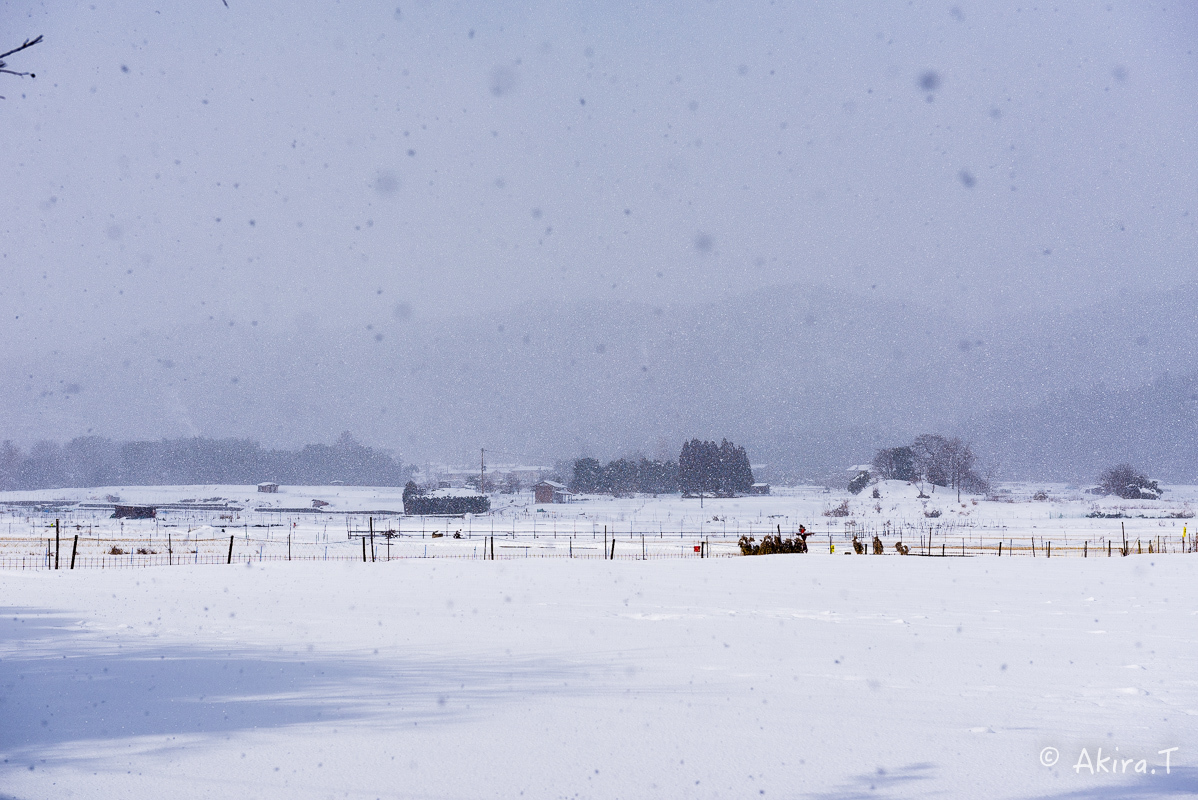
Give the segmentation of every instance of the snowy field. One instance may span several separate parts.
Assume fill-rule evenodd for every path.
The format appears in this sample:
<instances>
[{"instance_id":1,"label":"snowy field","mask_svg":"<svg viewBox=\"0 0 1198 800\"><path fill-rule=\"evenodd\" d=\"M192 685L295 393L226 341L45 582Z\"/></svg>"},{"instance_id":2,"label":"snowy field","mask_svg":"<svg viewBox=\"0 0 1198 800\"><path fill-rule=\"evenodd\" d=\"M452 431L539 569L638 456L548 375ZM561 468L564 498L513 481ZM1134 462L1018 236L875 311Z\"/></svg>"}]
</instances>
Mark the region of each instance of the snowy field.
<instances>
[{"instance_id":1,"label":"snowy field","mask_svg":"<svg viewBox=\"0 0 1198 800\"><path fill-rule=\"evenodd\" d=\"M0 581L0 800L73 797L278 798L586 798L713 797L864 798L935 797L1056 798L1188 797L1198 795L1198 555L1182 552L1197 489L1175 486L1157 503L1096 499L1068 487L1012 486L992 500L943 494L921 501L913 486L882 484L880 500L808 488L733 500L662 498L590 499L569 505L537 506L526 496L500 497L495 513L470 519L398 518L399 490L310 486L262 496L249 487L165 487L8 493L0 537L10 559ZM809 555L699 559L693 545L708 540L712 556L736 554L735 536L803 525L818 531ZM45 538L57 517L63 546L80 533L96 562L48 571ZM158 521L114 521L102 498L119 495L123 503L160 504ZM915 548L923 535L929 555L964 538L967 558L900 558L890 544L901 537ZM886 557L843 557L852 531L885 537ZM1124 533L1134 544L1127 559L1096 545ZM93 551L140 543L157 553L100 556ZM372 563L362 563L362 529L376 529ZM602 561L604 525L616 540L616 561ZM482 559L493 525L498 546L496 561ZM997 541L1016 544L1016 558L998 558ZM315 498L330 503L321 513L299 511ZM39 542L26 569L12 560ZM848 517L824 516L848 500Z\"/></svg>"},{"instance_id":2,"label":"snowy field","mask_svg":"<svg viewBox=\"0 0 1198 800\"><path fill-rule=\"evenodd\" d=\"M1198 613L1191 556L1067 559L813 558L796 555L712 560L405 560L386 563L260 563L125 570L0 572L0 796L7 798L210 798L751 797L868 798L929 797L1063 798L1188 797L1198 793ZM1083 750L1097 771L1074 771Z\"/></svg>"},{"instance_id":3,"label":"snowy field","mask_svg":"<svg viewBox=\"0 0 1198 800\"><path fill-rule=\"evenodd\" d=\"M388 560L417 557L484 558L562 557L631 559L735 556L741 535L760 539L769 532L792 536L801 524L814 534L809 541L811 555L852 552L852 537L869 546L876 535L888 556L897 555L896 543L902 541L916 555L1001 555L1006 555L1091 557L1116 552L1124 543L1135 553L1192 551L1191 524L1198 501L1198 486L1170 486L1160 501L1131 501L1087 495L1078 487L1022 484L1005 485L989 497L962 496L940 489L921 499L917 486L885 481L858 496L811 486L777 490L771 496L700 500L676 496L586 497L569 504L534 504L531 494L493 495L493 513L457 518L403 517L400 488L326 487L283 487L279 494L258 493L253 486L118 487L0 493L0 568L41 569L68 566L73 552L78 569L281 560ZM158 506L157 520L113 520L113 504Z\"/></svg>"}]
</instances>

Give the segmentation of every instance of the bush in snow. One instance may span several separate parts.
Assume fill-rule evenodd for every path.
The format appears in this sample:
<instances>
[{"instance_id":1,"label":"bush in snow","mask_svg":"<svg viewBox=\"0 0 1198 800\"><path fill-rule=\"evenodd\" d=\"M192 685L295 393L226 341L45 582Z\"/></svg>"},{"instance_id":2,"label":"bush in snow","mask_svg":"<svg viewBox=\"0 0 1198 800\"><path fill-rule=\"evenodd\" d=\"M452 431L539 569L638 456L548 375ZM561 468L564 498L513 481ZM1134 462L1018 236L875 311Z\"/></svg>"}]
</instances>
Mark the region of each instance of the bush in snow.
<instances>
[{"instance_id":1,"label":"bush in snow","mask_svg":"<svg viewBox=\"0 0 1198 800\"><path fill-rule=\"evenodd\" d=\"M871 477L870 472L862 470L854 478L849 481L848 488L849 492L855 495L864 490L869 483Z\"/></svg>"},{"instance_id":2,"label":"bush in snow","mask_svg":"<svg viewBox=\"0 0 1198 800\"><path fill-rule=\"evenodd\" d=\"M846 517L850 515L849 506L849 502L846 500L839 505L823 512L823 516L834 517Z\"/></svg>"},{"instance_id":3,"label":"bush in snow","mask_svg":"<svg viewBox=\"0 0 1198 800\"><path fill-rule=\"evenodd\" d=\"M1109 469L1102 473L1099 479L1100 489L1106 494L1113 494L1124 499L1138 499L1153 500L1160 499L1162 493L1156 481L1151 480L1145 475L1139 472L1129 464L1125 463Z\"/></svg>"}]
</instances>

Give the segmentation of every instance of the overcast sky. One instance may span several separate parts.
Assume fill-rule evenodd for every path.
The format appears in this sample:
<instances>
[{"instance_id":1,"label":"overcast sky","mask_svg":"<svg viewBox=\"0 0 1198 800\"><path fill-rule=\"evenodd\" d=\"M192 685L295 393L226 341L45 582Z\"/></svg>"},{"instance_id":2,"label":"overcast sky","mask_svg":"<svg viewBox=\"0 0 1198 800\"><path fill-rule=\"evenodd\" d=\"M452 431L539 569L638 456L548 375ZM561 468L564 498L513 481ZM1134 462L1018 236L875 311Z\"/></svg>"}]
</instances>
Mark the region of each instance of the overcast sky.
<instances>
[{"instance_id":1,"label":"overcast sky","mask_svg":"<svg viewBox=\"0 0 1198 800\"><path fill-rule=\"evenodd\" d=\"M284 3L198 1L185 3L3 3L3 45L44 33L45 42L10 59L9 67L36 71L36 79L0 76L0 127L3 132L0 336L13 347L70 347L85 339L200 322L277 325L299 319L378 324L535 302L587 299L690 300L782 283L815 282L948 307L962 315L1002 313L1016 304L1072 305L1135 286L1172 286L1193 278L1198 238L1198 168L1195 40L1198 6L1180 3L758 3Z\"/></svg>"}]
</instances>

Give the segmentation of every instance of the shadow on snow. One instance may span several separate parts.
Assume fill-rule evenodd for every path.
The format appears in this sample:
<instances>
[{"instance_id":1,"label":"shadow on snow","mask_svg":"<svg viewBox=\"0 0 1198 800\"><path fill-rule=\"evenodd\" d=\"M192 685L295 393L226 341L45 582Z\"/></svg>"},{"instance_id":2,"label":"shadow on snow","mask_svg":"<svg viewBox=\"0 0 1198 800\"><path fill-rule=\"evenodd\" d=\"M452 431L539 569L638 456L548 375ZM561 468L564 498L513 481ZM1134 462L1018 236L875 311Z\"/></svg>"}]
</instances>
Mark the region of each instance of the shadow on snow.
<instances>
[{"instance_id":1,"label":"shadow on snow","mask_svg":"<svg viewBox=\"0 0 1198 800\"><path fill-rule=\"evenodd\" d=\"M174 645L136 651L127 648L105 650L107 643L82 640L57 611L9 607L0 611L0 672L0 751L11 764L20 763L55 746L74 742L123 739L142 736L205 735L366 718L381 727L454 723L481 711L485 706L535 692L576 691L586 675L579 666L543 661L497 660L492 662L366 657L298 657L239 650L223 651ZM55 760L72 760L70 749L57 752Z\"/></svg>"},{"instance_id":2,"label":"shadow on snow","mask_svg":"<svg viewBox=\"0 0 1198 800\"><path fill-rule=\"evenodd\" d=\"M1139 781L1122 781L1105 785L1100 780L1087 780L1085 786L1076 790L1048 795L1035 794L1026 796L1026 800L1121 800L1128 798L1134 800L1164 799L1179 797L1198 797L1198 769L1187 767L1173 767L1170 774L1143 776ZM830 791L805 795L813 800L877 800L888 797L924 797L950 793L932 784L920 783L934 780L934 764L917 763L889 771L881 769L853 777L841 788ZM996 792L1001 792L1001 787L996 787Z\"/></svg>"},{"instance_id":3,"label":"shadow on snow","mask_svg":"<svg viewBox=\"0 0 1198 800\"><path fill-rule=\"evenodd\" d=\"M919 782L933 779L935 765L927 762L907 765L893 770L887 770L880 767L873 772L861 774L850 779L849 783L842 788L831 791L806 795L814 800L877 800L888 796L892 790L915 790L916 796L926 796L929 786L915 787Z\"/></svg>"},{"instance_id":4,"label":"shadow on snow","mask_svg":"<svg viewBox=\"0 0 1198 800\"><path fill-rule=\"evenodd\" d=\"M1158 773L1154 775L1139 776L1137 780L1103 785L1102 776L1089 776L1084 773L1079 777L1086 782L1085 788L1056 794L1028 796L1028 800L1110 800L1185 797L1198 797L1198 768L1173 766L1169 774L1165 775L1158 765Z\"/></svg>"}]
</instances>

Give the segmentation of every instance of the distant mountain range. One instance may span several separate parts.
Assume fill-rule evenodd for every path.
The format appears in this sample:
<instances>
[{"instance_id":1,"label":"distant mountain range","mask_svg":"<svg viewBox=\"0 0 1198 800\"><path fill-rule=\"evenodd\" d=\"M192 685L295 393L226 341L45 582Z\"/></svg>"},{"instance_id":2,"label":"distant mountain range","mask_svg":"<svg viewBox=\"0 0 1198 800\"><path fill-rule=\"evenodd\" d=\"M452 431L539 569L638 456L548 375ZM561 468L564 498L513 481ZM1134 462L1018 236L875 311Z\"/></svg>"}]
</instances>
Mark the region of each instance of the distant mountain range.
<instances>
[{"instance_id":1,"label":"distant mountain range","mask_svg":"<svg viewBox=\"0 0 1198 800\"><path fill-rule=\"evenodd\" d=\"M1198 481L1198 283L1167 291L1149 291L1091 308L972 322L928 306L915 307L815 286L786 286L705 303L659 307L631 302L534 305L476 317L433 320L397 317L387 327L324 319L254 327L217 320L206 326L173 328L148 316L144 333L70 352L12 355L0 363L0 438L64 440L89 433L123 440L186 436L249 437L271 448L332 441L343 430L410 463L474 458L481 446L498 456L543 463L581 455L604 457L640 453L675 458L684 438L725 438L746 446L754 463L765 462L767 479L815 479L844 474L846 466L868 460L876 447L905 443L921 432L953 433L969 440L999 478L1088 481L1114 462L1129 460L1163 481Z\"/></svg>"}]
</instances>

